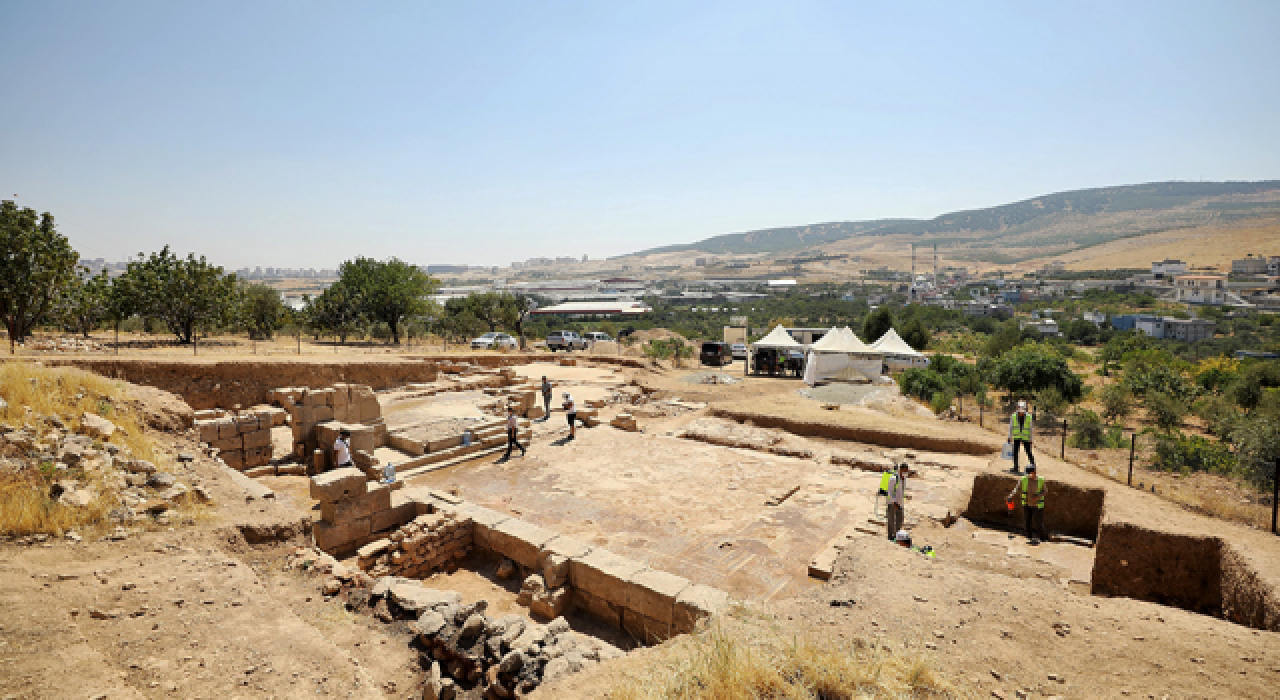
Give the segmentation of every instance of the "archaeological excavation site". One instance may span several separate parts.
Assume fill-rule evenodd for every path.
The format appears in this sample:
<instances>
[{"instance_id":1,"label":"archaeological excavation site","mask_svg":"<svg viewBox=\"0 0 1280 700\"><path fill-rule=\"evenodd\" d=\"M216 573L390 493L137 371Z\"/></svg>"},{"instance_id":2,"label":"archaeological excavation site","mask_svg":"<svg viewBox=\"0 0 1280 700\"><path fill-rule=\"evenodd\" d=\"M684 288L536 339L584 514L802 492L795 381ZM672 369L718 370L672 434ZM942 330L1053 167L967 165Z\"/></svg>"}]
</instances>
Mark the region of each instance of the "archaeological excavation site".
<instances>
[{"instance_id":1,"label":"archaeological excavation site","mask_svg":"<svg viewBox=\"0 0 1280 700\"><path fill-rule=\"evenodd\" d=\"M1274 697L1280 668L1280 542L1268 533L1199 514L1041 450L1036 459L1047 490L1043 542L1028 541L1000 433L962 420L941 420L886 384L859 387L846 402L816 401L785 378L716 376L636 358L507 352L387 357L184 359L70 357L26 364L32 406L10 397L1 412L0 458L10 465L38 457L54 475L58 503L102 508L102 526L59 524L57 534L15 534L0 543L0 696L7 698L690 698L688 683L708 685L735 660L770 657L792 677L825 668L841 691L815 697L1177 698ZM888 536L881 476L906 464L904 545ZM868 676L843 675L836 657L854 661Z\"/></svg>"}]
</instances>

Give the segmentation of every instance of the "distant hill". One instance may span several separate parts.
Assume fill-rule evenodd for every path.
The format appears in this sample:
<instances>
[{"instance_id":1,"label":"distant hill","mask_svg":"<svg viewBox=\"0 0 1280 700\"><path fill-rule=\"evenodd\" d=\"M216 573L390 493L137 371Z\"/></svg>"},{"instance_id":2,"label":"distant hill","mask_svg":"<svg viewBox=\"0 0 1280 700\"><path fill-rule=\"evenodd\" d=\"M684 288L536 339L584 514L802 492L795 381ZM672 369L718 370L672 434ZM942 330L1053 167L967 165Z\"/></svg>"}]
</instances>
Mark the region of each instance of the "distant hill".
<instances>
[{"instance_id":1,"label":"distant hill","mask_svg":"<svg viewBox=\"0 0 1280 700\"><path fill-rule=\"evenodd\" d=\"M1044 249L1058 247L1079 248L1103 243L1120 238L1204 224L1280 213L1280 180L1252 182L1166 182L1087 189L1051 194L999 206L945 214L930 220L906 219L824 223L720 235L693 243L660 247L633 254L642 255L697 250L713 254L775 253L812 247L861 236L912 235L928 238L920 242L969 246L977 250L999 245L1025 249L1028 257ZM1239 201L1240 196L1263 195L1262 201ZM1017 257L1017 251L1004 251L998 255Z\"/></svg>"}]
</instances>

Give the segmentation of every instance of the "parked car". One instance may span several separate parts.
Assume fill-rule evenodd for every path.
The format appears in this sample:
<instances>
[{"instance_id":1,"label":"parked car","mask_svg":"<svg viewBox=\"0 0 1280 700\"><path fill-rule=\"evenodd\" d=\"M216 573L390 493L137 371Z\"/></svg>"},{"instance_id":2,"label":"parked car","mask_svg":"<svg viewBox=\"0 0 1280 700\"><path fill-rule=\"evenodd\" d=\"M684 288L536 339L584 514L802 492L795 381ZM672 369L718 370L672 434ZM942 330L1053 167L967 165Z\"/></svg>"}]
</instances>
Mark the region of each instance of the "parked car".
<instances>
[{"instance_id":1,"label":"parked car","mask_svg":"<svg viewBox=\"0 0 1280 700\"><path fill-rule=\"evenodd\" d=\"M546 337L546 346L552 351L562 350L571 351L577 349L586 349L588 344L586 340L573 331L553 331Z\"/></svg>"},{"instance_id":2,"label":"parked car","mask_svg":"<svg viewBox=\"0 0 1280 700\"><path fill-rule=\"evenodd\" d=\"M704 342L701 347L700 360L703 365L722 366L726 364L730 364L733 360L732 352L729 344L722 342Z\"/></svg>"},{"instance_id":3,"label":"parked car","mask_svg":"<svg viewBox=\"0 0 1280 700\"><path fill-rule=\"evenodd\" d=\"M611 342L612 340L608 334L601 332L588 332L583 334L583 338L590 343L601 342Z\"/></svg>"},{"instance_id":4,"label":"parked car","mask_svg":"<svg viewBox=\"0 0 1280 700\"><path fill-rule=\"evenodd\" d=\"M746 360L748 355L748 349L746 343L733 343L731 346L732 355L735 360L741 359Z\"/></svg>"},{"instance_id":5,"label":"parked car","mask_svg":"<svg viewBox=\"0 0 1280 700\"><path fill-rule=\"evenodd\" d=\"M476 338L471 341L471 348L478 349L517 348L519 344L515 337L505 333L490 332Z\"/></svg>"}]
</instances>

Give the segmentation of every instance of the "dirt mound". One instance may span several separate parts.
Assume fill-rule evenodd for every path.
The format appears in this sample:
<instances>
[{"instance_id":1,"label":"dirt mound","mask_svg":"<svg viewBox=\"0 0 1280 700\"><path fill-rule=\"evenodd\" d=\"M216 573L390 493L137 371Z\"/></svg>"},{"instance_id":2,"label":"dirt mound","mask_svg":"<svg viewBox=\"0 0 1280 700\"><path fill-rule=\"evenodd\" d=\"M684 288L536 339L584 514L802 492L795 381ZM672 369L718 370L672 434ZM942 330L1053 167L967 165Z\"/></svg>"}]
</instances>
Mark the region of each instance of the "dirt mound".
<instances>
[{"instance_id":1,"label":"dirt mound","mask_svg":"<svg viewBox=\"0 0 1280 700\"><path fill-rule=\"evenodd\" d=\"M664 341L673 339L681 341L686 344L692 344L692 342L682 335L673 331L663 328L655 328L655 329L636 331L631 337L637 344L644 344L656 340Z\"/></svg>"},{"instance_id":2,"label":"dirt mound","mask_svg":"<svg viewBox=\"0 0 1280 700\"><path fill-rule=\"evenodd\" d=\"M191 407L177 395L157 388L130 384L126 389L130 405L150 428L167 432L176 432L192 427L194 420L194 413Z\"/></svg>"}]
</instances>

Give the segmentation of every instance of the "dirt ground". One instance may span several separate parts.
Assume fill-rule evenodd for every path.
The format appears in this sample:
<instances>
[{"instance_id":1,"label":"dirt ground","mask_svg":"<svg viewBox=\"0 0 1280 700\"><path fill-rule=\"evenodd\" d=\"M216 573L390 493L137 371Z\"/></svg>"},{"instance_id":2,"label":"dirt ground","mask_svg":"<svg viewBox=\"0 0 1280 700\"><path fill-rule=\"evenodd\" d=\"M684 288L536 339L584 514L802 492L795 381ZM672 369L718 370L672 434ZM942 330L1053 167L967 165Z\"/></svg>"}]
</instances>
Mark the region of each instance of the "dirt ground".
<instances>
[{"instance_id":1,"label":"dirt ground","mask_svg":"<svg viewBox=\"0 0 1280 700\"><path fill-rule=\"evenodd\" d=\"M561 411L535 424L527 458L472 460L416 478L413 484L458 489L463 497L729 592L742 603L733 616L814 641L858 639L923 656L969 697L1270 698L1280 677L1280 635L1151 602L1089 595L1094 549L1062 541L1030 547L1023 537L996 524L959 521L975 477L1007 466L993 456L1001 439L975 426L849 406L832 411L800 395L797 380L754 379L711 386L681 379L696 369L665 372L538 363L518 368L524 376L548 378L583 401L607 398L632 381L646 386L647 402L602 408L604 423L569 440ZM0 698L105 698L420 697L422 674L407 628L353 613L319 593L320 577L284 564L307 539L305 522L319 517L305 477L264 477L275 498L250 501L218 465L201 455L189 468L214 497L185 523L138 528L122 541L91 539L20 546L0 541ZM1038 461L1045 477L1106 492L1106 519L1174 532L1217 535L1234 544L1267 585L1280 581L1280 540L1248 528L1196 515L1165 499L1049 456L1042 448ZM898 547L886 540L874 495L878 474L830 460L850 454L911 461L907 513L915 544L934 547L933 559ZM887 434L904 432L993 447L988 455L913 449L809 435L727 419L721 410L753 411ZM681 649L677 642L635 652L536 691L536 698L600 698ZM416 400L380 393L389 423L471 416L486 395L467 391ZM500 612L514 611L515 582L495 580L492 561L477 559L429 584L487 600ZM846 543L828 583L806 575L813 555L835 539ZM155 434L166 455L197 450L191 434ZM630 642L584 618L573 626L627 648ZM613 429L607 420L622 409L638 417L640 433ZM683 436L689 430L734 441L730 447Z\"/></svg>"}]
</instances>

